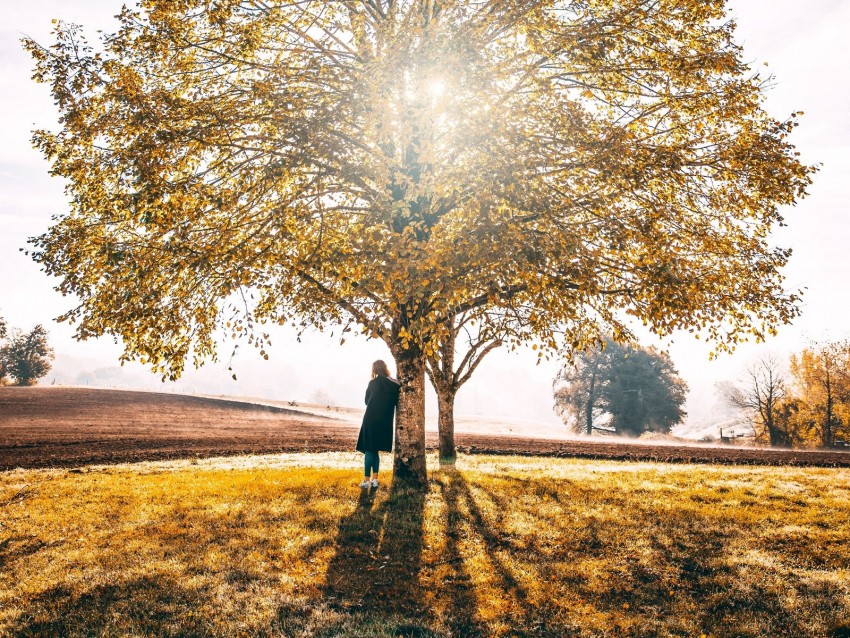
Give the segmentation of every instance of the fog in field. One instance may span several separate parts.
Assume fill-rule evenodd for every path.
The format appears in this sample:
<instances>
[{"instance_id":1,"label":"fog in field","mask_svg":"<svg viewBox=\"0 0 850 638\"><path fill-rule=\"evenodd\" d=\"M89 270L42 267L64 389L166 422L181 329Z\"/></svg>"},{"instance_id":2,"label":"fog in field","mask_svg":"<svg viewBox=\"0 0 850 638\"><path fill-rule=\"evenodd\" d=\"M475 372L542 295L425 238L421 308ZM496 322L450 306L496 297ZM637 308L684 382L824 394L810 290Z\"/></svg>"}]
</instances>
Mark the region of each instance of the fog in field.
<instances>
[{"instance_id":1,"label":"fog in field","mask_svg":"<svg viewBox=\"0 0 850 638\"><path fill-rule=\"evenodd\" d=\"M231 361L232 342L225 342L222 351L228 355L221 361L209 363L199 370L189 368L177 382L164 382L139 364L116 365L120 347L102 342L77 344L73 349L59 353L53 371L41 382L46 385L54 384L247 397L342 407L362 408L372 360L385 359L394 373L392 357L383 343L361 337L347 340L344 347L324 333L304 334L300 342L285 329L272 329L273 343L268 361L262 360L252 348L241 349ZM497 351L489 355L458 394L455 414L476 421L475 417L513 420L530 432L545 435L567 434L568 430L554 413L551 385L560 363L554 360L537 364L537 355L528 348L513 352ZM688 403L689 419L675 430L675 434L690 438L716 437L720 425L727 431L734 418L726 404L716 394L712 385L704 381L691 392ZM427 382L426 411L430 418L436 416L436 396ZM237 378L233 380L227 366L232 366ZM695 360L696 367L709 363Z\"/></svg>"},{"instance_id":2,"label":"fog in field","mask_svg":"<svg viewBox=\"0 0 850 638\"><path fill-rule=\"evenodd\" d=\"M120 353L119 347L105 348L99 342L86 357L86 343L59 354L53 372L41 383L101 387L132 388L192 393L237 395L345 407L363 407L365 389L370 377L371 362L383 358L395 373L392 357L382 342L362 338L348 339L344 346L339 346L338 340L319 333L304 335L300 343L285 330L278 330L280 339L273 338L269 361L261 360L249 345L231 360L232 343L225 342L223 361L208 364L199 370L189 369L178 382L163 382L141 365L119 365L109 362L107 350ZM491 353L467 385L459 393L456 408L457 414L499 416L556 424L560 423L552 411L551 382L556 370L555 362L536 366L536 357L529 350L515 353L501 352ZM436 414L436 398L428 382L427 409ZM229 362L238 378L233 381L228 370Z\"/></svg>"}]
</instances>

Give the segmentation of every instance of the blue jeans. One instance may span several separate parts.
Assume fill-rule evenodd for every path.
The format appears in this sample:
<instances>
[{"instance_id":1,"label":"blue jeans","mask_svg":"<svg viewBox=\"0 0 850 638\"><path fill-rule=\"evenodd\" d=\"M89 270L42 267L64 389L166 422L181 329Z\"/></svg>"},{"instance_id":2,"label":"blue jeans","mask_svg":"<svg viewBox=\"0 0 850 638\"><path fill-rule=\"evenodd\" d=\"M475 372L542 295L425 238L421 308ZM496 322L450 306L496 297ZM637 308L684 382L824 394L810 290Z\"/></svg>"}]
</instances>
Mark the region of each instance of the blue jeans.
<instances>
[{"instance_id":1,"label":"blue jeans","mask_svg":"<svg viewBox=\"0 0 850 638\"><path fill-rule=\"evenodd\" d=\"M379 452L367 452L364 453L364 460L365 476L369 477L371 473L378 474L379 470Z\"/></svg>"}]
</instances>

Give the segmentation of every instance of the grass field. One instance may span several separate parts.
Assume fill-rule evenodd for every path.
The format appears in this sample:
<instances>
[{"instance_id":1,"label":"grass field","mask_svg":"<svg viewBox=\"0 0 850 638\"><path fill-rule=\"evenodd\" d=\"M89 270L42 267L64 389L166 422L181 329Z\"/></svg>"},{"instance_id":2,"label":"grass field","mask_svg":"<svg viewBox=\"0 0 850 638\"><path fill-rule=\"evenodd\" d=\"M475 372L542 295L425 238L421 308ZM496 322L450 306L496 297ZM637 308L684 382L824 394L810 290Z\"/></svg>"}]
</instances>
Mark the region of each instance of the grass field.
<instances>
[{"instance_id":1,"label":"grass field","mask_svg":"<svg viewBox=\"0 0 850 638\"><path fill-rule=\"evenodd\" d=\"M365 494L356 486L359 455L332 453L147 463L66 470L19 470L0 473L0 636L536 636L731 636L850 637L850 473L844 469L694 466L536 458L461 456L456 472L432 471L427 493L396 485Z\"/></svg>"}]
</instances>

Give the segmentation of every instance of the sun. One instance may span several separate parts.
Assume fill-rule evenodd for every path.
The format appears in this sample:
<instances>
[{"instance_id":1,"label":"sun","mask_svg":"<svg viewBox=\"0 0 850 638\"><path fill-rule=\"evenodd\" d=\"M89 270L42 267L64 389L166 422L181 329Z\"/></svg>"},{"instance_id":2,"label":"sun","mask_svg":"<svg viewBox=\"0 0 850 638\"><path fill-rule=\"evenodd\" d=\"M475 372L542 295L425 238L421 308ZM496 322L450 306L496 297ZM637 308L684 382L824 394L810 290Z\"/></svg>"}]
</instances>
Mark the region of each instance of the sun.
<instances>
[{"instance_id":1,"label":"sun","mask_svg":"<svg viewBox=\"0 0 850 638\"><path fill-rule=\"evenodd\" d=\"M429 81L426 88L428 95L433 99L438 99L442 97L446 92L446 86L445 82L441 79L434 79Z\"/></svg>"}]
</instances>

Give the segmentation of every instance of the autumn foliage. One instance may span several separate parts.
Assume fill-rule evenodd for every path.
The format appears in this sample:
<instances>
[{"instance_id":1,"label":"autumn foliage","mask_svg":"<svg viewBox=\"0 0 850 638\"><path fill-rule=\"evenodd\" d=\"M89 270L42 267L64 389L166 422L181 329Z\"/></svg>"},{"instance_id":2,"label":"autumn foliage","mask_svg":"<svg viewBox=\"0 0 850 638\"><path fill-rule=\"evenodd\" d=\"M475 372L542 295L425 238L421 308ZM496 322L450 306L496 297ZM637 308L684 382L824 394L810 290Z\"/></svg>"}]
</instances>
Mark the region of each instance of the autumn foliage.
<instances>
[{"instance_id":1,"label":"autumn foliage","mask_svg":"<svg viewBox=\"0 0 850 638\"><path fill-rule=\"evenodd\" d=\"M804 196L813 169L801 164L789 140L797 115L777 120L761 108L768 79L747 66L723 1L462 2L425 0L273 3L146 0L120 12L118 29L90 48L78 26L59 23L51 47L24 40L35 61L35 79L50 85L62 121L58 131L38 130L33 140L68 184L69 207L34 244L33 257L80 301L64 318L77 322L78 337L121 336L127 359L139 359L166 376L177 377L189 358L198 364L215 355L222 334L247 335L265 352L264 320L303 327L336 324L385 340L394 354L402 386L395 469L424 477L424 373L426 357L438 355L456 315L493 308L510 345L535 337L545 349L585 347L604 333L626 337L631 315L660 335L679 329L699 330L725 350L747 335L762 336L798 315L797 293L784 291L781 271L790 253L769 243L770 230L784 222L780 208Z\"/></svg>"},{"instance_id":2,"label":"autumn foliage","mask_svg":"<svg viewBox=\"0 0 850 638\"><path fill-rule=\"evenodd\" d=\"M792 394L785 409L785 418L795 439L803 444L831 447L839 443L846 444L850 441L850 341L814 343L791 357L790 368L793 380Z\"/></svg>"},{"instance_id":3,"label":"autumn foliage","mask_svg":"<svg viewBox=\"0 0 850 638\"><path fill-rule=\"evenodd\" d=\"M732 404L741 409L753 425L757 440L772 445L802 447L823 447L846 446L850 440L850 342L843 341L812 342L800 352L791 355L788 367L777 356L769 355L750 365L742 382L726 385L726 393Z\"/></svg>"}]
</instances>

